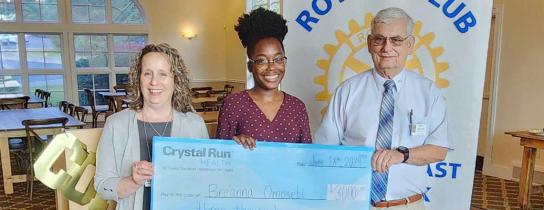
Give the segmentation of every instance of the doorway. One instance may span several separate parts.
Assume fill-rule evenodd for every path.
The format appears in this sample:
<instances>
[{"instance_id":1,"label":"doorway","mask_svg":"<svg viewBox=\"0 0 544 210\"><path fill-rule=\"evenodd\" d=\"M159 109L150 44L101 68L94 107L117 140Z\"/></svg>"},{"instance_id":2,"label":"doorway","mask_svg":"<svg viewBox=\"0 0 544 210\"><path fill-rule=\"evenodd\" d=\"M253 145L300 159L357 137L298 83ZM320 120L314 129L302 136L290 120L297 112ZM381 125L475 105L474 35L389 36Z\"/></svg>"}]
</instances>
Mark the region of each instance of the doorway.
<instances>
[{"instance_id":1,"label":"doorway","mask_svg":"<svg viewBox=\"0 0 544 210\"><path fill-rule=\"evenodd\" d=\"M492 14L488 46L486 68L484 86L482 97L482 103L480 123L476 162L476 170L482 170L485 162L491 164L491 154L495 120L495 100L498 84L498 69L500 50L500 33L502 25L502 13L503 9L502 5L498 5L494 4L492 11ZM486 156L489 160L484 160Z\"/></svg>"}]
</instances>

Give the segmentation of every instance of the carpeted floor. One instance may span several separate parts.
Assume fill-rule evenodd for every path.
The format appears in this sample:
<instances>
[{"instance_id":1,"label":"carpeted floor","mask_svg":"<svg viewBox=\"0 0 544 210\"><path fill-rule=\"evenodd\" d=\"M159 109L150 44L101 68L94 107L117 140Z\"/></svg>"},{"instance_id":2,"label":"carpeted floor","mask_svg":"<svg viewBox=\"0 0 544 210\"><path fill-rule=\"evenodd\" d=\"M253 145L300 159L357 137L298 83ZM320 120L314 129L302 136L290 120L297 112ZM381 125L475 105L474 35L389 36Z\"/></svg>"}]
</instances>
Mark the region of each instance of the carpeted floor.
<instances>
[{"instance_id":1,"label":"carpeted floor","mask_svg":"<svg viewBox=\"0 0 544 210\"><path fill-rule=\"evenodd\" d=\"M511 181L489 176L482 175L481 171L476 171L473 188L471 209L502 209L506 210L515 209L519 209L517 206L517 200L519 189L518 182ZM530 204L530 209L539 210L544 210L544 186L533 186Z\"/></svg>"},{"instance_id":2,"label":"carpeted floor","mask_svg":"<svg viewBox=\"0 0 544 210\"><path fill-rule=\"evenodd\" d=\"M54 191L48 188L39 181L35 181L34 184L33 199L29 201L29 197L26 191L26 183L18 183L14 184L14 192L12 195L8 196L5 195L3 181L0 181L0 210L18 210L22 209L31 210L56 210L55 195ZM21 174L20 170L15 169L17 167L13 167L16 173ZM0 172L0 180L2 180L2 175Z\"/></svg>"},{"instance_id":3,"label":"carpeted floor","mask_svg":"<svg viewBox=\"0 0 544 210\"><path fill-rule=\"evenodd\" d=\"M496 209L509 210L519 209L517 206L518 183L511 181L483 175L477 170L475 177L471 209L477 210L482 209ZM54 191L49 189L37 181L34 190L34 197L32 201L29 200L25 190L26 183L19 183L14 185L15 194L9 196L5 196L3 188L3 184L0 182L0 210L17 210L21 209L36 210L55 210L55 199ZM533 188L531 200L531 209L544 209L544 186L537 186Z\"/></svg>"}]
</instances>

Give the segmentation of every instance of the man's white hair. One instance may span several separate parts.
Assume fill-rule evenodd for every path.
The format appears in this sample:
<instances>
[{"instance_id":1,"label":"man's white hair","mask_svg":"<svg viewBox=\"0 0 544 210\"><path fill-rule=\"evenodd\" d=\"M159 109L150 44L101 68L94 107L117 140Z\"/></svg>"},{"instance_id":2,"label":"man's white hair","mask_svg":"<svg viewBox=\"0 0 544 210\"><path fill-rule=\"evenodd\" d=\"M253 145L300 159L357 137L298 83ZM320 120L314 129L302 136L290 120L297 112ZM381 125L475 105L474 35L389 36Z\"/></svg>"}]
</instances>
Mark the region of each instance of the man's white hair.
<instances>
[{"instance_id":1,"label":"man's white hair","mask_svg":"<svg viewBox=\"0 0 544 210\"><path fill-rule=\"evenodd\" d=\"M374 26L379 23L383 23L387 24L391 22L392 21L401 19L406 21L407 23L406 31L406 35L411 35L413 31L413 29L414 23L412 18L402 9L395 7L390 7L379 11L373 19L371 23L371 29L374 29Z\"/></svg>"}]
</instances>

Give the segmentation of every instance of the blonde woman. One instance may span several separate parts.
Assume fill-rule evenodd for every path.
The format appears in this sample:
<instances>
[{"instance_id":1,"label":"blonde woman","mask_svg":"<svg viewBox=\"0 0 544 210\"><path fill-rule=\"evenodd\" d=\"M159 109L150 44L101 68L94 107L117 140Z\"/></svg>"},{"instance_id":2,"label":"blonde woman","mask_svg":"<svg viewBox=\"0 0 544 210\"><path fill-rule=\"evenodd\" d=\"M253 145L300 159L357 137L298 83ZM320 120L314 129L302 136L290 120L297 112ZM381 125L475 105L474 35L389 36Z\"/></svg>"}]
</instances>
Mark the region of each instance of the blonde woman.
<instances>
[{"instance_id":1,"label":"blonde woman","mask_svg":"<svg viewBox=\"0 0 544 210\"><path fill-rule=\"evenodd\" d=\"M152 136L168 136L198 138L208 138L208 133L203 119L191 111L191 95L189 84L188 72L177 50L166 44L149 44L143 48L135 58L130 69L128 95L131 101L129 108L110 116L105 124L97 153L97 167L94 186L96 190L102 198L117 201L117 209L135 210L150 209L150 180L153 175L153 165L151 161Z\"/></svg>"}]
</instances>

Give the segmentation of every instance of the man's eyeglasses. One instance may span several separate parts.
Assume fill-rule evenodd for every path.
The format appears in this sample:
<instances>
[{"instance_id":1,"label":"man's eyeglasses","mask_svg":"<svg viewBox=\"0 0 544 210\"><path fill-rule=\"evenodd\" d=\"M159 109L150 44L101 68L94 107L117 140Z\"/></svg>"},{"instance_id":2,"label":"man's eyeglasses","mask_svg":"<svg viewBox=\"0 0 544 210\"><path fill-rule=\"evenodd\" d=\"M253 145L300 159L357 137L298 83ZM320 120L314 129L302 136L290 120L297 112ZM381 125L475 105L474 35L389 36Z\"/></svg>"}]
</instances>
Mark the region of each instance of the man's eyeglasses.
<instances>
[{"instance_id":1,"label":"man's eyeglasses","mask_svg":"<svg viewBox=\"0 0 544 210\"><path fill-rule=\"evenodd\" d=\"M282 65L286 63L287 57L285 56L280 56L282 57L277 57L270 61L266 59L262 58L253 60L254 59L249 59L249 61L247 62L255 64L258 68L264 67L270 64L278 65Z\"/></svg>"},{"instance_id":2,"label":"man's eyeglasses","mask_svg":"<svg viewBox=\"0 0 544 210\"><path fill-rule=\"evenodd\" d=\"M394 46L401 46L405 40L409 38L412 35L409 35L405 37L398 36L392 37L385 37L381 35L369 35L370 40L372 45L377 46L384 46L388 38L389 40L389 42Z\"/></svg>"}]
</instances>

